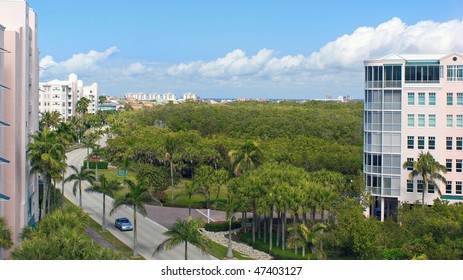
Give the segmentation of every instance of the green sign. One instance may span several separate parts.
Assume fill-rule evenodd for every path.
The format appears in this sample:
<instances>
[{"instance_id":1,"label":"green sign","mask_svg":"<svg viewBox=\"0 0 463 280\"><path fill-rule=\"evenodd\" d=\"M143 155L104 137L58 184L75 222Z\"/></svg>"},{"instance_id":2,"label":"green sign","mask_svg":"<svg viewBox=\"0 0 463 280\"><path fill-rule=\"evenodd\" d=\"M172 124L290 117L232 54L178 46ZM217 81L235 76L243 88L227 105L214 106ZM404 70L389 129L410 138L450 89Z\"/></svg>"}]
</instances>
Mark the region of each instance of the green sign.
<instances>
[{"instance_id":1,"label":"green sign","mask_svg":"<svg viewBox=\"0 0 463 280\"><path fill-rule=\"evenodd\" d=\"M118 176L123 177L124 176L128 176L128 170L118 170Z\"/></svg>"}]
</instances>

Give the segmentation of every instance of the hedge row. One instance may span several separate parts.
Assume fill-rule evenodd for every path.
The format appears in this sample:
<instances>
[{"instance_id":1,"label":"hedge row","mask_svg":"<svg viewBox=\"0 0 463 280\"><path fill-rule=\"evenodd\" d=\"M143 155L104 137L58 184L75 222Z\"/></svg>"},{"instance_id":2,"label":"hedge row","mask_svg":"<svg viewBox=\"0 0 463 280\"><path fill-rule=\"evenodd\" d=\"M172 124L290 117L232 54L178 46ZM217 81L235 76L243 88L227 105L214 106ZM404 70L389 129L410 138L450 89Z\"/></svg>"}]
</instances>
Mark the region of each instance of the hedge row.
<instances>
[{"instance_id":1,"label":"hedge row","mask_svg":"<svg viewBox=\"0 0 463 280\"><path fill-rule=\"evenodd\" d=\"M108 165L109 163L108 161L104 161L96 162L90 161L89 163L89 167L90 169L94 169L96 168L96 164L98 164L98 169L108 169ZM82 165L86 167L87 166L87 162L85 159Z\"/></svg>"},{"instance_id":2,"label":"hedge row","mask_svg":"<svg viewBox=\"0 0 463 280\"><path fill-rule=\"evenodd\" d=\"M204 226L205 230L213 232L229 231L229 226L228 222L224 221L221 221L217 222L212 222L208 223ZM237 229L241 227L241 223L239 222L232 222L231 225L232 230Z\"/></svg>"}]
</instances>

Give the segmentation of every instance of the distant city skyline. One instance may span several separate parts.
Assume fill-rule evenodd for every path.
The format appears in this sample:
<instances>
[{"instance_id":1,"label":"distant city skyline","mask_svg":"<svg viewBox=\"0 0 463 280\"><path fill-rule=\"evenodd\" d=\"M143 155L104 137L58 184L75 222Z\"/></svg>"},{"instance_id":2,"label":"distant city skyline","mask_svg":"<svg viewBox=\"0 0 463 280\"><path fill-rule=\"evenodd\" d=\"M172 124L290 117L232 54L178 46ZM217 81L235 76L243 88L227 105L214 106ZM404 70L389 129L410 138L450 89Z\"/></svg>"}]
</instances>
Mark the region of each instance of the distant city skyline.
<instances>
[{"instance_id":1,"label":"distant city skyline","mask_svg":"<svg viewBox=\"0 0 463 280\"><path fill-rule=\"evenodd\" d=\"M75 0L64 1L56 0L27 0L38 15L41 80L45 82L55 79L66 79L72 72L90 83L97 82L102 95L121 96L129 92L171 92L179 96L190 91L203 98L319 99L328 94L334 97L350 95L357 99L363 97L363 60L393 53L434 53L463 52L463 22L461 14L463 1L444 1L434 5L421 1L389 1L385 2L349 1L248 1L240 0L227 2L207 0L193 1L157 1L137 0L126 2Z\"/></svg>"}]
</instances>

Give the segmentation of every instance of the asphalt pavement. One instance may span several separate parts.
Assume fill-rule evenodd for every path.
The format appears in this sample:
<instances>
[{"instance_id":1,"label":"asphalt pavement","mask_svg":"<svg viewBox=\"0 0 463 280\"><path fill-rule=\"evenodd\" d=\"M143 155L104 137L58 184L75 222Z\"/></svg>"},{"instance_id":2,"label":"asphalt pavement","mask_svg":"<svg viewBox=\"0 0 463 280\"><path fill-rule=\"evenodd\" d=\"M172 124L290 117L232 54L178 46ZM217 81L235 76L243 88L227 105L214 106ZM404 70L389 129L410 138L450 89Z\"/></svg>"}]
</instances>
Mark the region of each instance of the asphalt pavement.
<instances>
[{"instance_id":1,"label":"asphalt pavement","mask_svg":"<svg viewBox=\"0 0 463 280\"><path fill-rule=\"evenodd\" d=\"M179 246L171 250L162 252L156 255L152 256L155 247L167 238L162 234L166 231L166 227L170 226L178 218L184 218L183 213L188 214L188 209L172 209L165 207L160 207L164 209L157 209L156 206L147 206L149 214L145 217L141 215L137 215L138 243L138 252L146 259L175 260L180 260L184 259L184 255L183 246ZM114 223L114 219L118 217L128 217L133 223L133 210L129 207L122 207L110 216L109 214L112 204L112 198L106 197L106 219L107 229L117 238L133 249L133 231L122 232L115 228ZM82 191L82 198L83 210L98 222L102 222L102 195L97 193L89 193ZM78 149L67 153L67 159L68 165L73 165L79 168L82 164L83 159L86 155L86 149ZM208 254L204 254L194 246L189 245L188 250L188 260L201 260L216 259ZM64 189L64 195L75 205L79 205L79 197L72 194L72 183L66 183ZM72 170L69 167L64 177L70 176ZM90 185L85 182L83 182L83 190ZM162 224L157 223L156 219L160 220ZM220 215L214 217L220 218Z\"/></svg>"}]
</instances>

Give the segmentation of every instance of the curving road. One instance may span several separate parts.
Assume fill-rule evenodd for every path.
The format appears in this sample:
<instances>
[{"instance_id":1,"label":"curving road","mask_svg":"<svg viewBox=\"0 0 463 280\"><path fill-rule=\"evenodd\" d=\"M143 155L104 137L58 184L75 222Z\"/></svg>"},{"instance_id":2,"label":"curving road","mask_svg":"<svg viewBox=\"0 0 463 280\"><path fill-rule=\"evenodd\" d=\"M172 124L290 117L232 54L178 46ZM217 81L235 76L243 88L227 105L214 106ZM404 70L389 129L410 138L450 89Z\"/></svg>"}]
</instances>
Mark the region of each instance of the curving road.
<instances>
[{"instance_id":1,"label":"curving road","mask_svg":"<svg viewBox=\"0 0 463 280\"><path fill-rule=\"evenodd\" d=\"M137 215L138 243L138 252L146 259L171 260L184 260L184 245L171 250L162 252L152 257L153 252L155 247L167 238L162 233L166 231L166 228L150 219L139 214ZM133 248L133 231L122 232L114 227L114 219L117 217L128 217L133 223L133 210L128 207L121 208L111 216L108 214L112 206L112 198L106 197L106 208L107 218L106 216L107 229L120 240L131 248ZM102 194L94 193L89 193L82 191L82 200L83 210L98 222L102 222ZM78 149L67 153L67 162L69 166L73 165L80 168L86 155L86 149ZM212 256L207 254L203 254L195 247L189 244L188 255L188 260L200 260L217 259ZM64 196L77 206L79 201L78 194L75 197L72 192L72 183L67 183L65 186ZM64 177L70 176L71 169L69 167ZM90 185L86 182L83 182L83 190Z\"/></svg>"}]
</instances>

